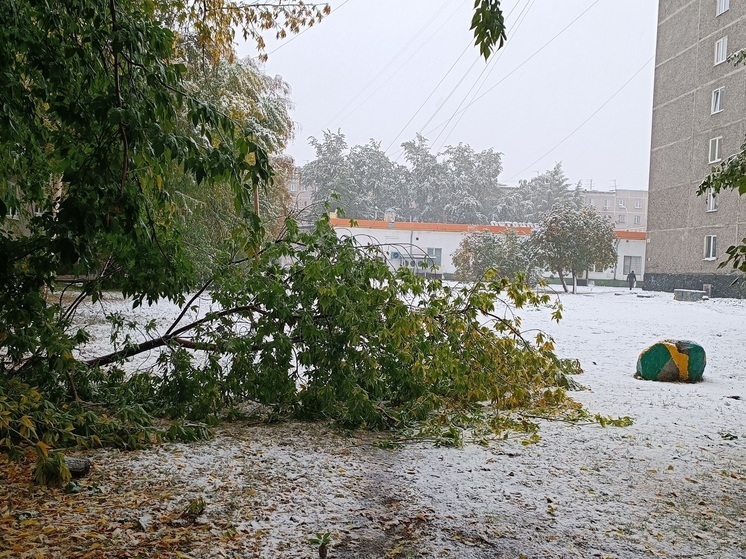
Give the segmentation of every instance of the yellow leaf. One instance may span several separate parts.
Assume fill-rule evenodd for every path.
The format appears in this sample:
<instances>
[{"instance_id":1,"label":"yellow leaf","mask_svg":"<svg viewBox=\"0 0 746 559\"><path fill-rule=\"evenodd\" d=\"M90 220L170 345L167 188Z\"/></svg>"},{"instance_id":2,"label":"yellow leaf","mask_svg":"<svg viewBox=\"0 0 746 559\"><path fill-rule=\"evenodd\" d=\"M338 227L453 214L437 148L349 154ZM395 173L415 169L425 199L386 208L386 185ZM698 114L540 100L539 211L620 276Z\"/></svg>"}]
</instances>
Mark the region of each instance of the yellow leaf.
<instances>
[{"instance_id":1,"label":"yellow leaf","mask_svg":"<svg viewBox=\"0 0 746 559\"><path fill-rule=\"evenodd\" d=\"M44 458L48 458L48 452L50 448L51 447L42 441L40 439L36 444L37 450Z\"/></svg>"}]
</instances>

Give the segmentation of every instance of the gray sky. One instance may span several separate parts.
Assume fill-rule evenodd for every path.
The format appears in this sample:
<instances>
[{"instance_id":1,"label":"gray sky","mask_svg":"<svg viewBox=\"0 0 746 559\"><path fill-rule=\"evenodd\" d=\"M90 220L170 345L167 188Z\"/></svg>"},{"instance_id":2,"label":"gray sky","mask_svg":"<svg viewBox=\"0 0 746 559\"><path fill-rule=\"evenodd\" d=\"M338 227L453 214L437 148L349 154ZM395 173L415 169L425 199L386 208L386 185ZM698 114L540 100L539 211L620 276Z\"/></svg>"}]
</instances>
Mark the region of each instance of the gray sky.
<instances>
[{"instance_id":1,"label":"gray sky","mask_svg":"<svg viewBox=\"0 0 746 559\"><path fill-rule=\"evenodd\" d=\"M400 144L421 132L434 150L464 142L479 150L492 148L503 153L503 171L499 181L511 185L561 163L569 180L599 189L618 188L647 189L648 176L657 1L645 0L503 0L502 5L507 17L508 43L486 63L480 58L469 31L474 0L332 0L332 14L321 23L288 41L268 44L269 59L264 70L271 75L281 75L291 86L298 132L288 151L300 166L316 156L307 138L321 137L324 130L342 130L350 146L365 143L373 137L390 156L404 164ZM250 47L240 46L239 55L254 55Z\"/></svg>"}]
</instances>

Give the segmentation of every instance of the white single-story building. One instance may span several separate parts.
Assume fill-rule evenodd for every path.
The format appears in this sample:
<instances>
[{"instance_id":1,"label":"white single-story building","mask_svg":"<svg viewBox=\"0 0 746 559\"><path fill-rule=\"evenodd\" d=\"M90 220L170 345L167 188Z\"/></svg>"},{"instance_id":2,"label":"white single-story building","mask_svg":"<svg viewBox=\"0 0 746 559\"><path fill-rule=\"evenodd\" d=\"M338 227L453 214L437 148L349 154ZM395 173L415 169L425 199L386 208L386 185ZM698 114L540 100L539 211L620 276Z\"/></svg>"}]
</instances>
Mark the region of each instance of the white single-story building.
<instances>
[{"instance_id":1,"label":"white single-story building","mask_svg":"<svg viewBox=\"0 0 746 559\"><path fill-rule=\"evenodd\" d=\"M475 232L488 231L497 234L504 234L510 228L519 235L529 235L532 230L531 224L495 225L476 225L362 220L331 218L331 224L340 237L354 237L362 245L378 245L387 257L391 266L396 269L402 266L407 266L417 270L425 269L420 264L424 263L437 265L437 274L449 277L457 271L452 259L464 237ZM643 231L616 230L618 259L615 267L607 270L588 272L588 279L597 280L624 280L630 271L634 270L638 280L643 280L647 234Z\"/></svg>"}]
</instances>

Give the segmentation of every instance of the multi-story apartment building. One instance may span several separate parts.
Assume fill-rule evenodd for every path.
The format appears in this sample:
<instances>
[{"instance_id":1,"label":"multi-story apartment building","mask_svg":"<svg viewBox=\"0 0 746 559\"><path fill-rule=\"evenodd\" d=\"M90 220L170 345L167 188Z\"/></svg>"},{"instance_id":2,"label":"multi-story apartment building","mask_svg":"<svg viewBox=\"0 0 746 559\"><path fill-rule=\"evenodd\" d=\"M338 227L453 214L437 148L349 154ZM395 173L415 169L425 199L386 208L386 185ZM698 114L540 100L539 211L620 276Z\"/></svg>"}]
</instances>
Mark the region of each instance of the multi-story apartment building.
<instances>
[{"instance_id":1,"label":"multi-story apartment building","mask_svg":"<svg viewBox=\"0 0 746 559\"><path fill-rule=\"evenodd\" d=\"M288 182L288 189L291 196L291 211L300 212L311 205L313 200L313 192L308 183L302 180L302 173L300 168L296 168Z\"/></svg>"},{"instance_id":2,"label":"multi-story apartment building","mask_svg":"<svg viewBox=\"0 0 746 559\"><path fill-rule=\"evenodd\" d=\"M607 190L585 190L583 194L584 203L593 207L602 215L607 216L614 224L616 230L632 230L645 231L647 226L648 192L644 190L621 189Z\"/></svg>"},{"instance_id":3,"label":"multi-story apartment building","mask_svg":"<svg viewBox=\"0 0 746 559\"><path fill-rule=\"evenodd\" d=\"M739 151L746 132L746 68L727 62L728 55L746 47L746 0L660 0L659 5L650 166L647 264L645 278L645 288L670 291L676 288L701 289L712 286L712 296L731 296L743 294L743 286L733 285L734 276L729 270L718 268L727 247L739 243L746 233L746 201L733 192L725 192L717 196L696 196L698 187L714 166Z\"/></svg>"}]
</instances>

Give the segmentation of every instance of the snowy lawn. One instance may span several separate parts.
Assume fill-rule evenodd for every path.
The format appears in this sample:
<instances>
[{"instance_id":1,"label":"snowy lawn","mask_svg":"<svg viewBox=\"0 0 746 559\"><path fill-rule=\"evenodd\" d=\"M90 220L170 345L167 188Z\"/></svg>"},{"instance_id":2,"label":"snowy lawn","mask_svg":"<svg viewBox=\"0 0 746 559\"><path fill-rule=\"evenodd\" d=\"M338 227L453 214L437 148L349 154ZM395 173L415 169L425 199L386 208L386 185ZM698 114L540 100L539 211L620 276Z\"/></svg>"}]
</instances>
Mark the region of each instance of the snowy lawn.
<instances>
[{"instance_id":1,"label":"snowy lawn","mask_svg":"<svg viewBox=\"0 0 746 559\"><path fill-rule=\"evenodd\" d=\"M525 329L539 328L554 336L560 355L579 358L586 373L577 379L590 390L573 394L593 412L634 418L635 424L626 428L543 422L540 443L523 447L519 437L484 447L442 449L419 443L397 451L378 448L373 434L344 434L327 425L228 425L212 440L196 444L170 444L142 452L94 451L95 465L80 494L70 495L28 484L28 468L2 466L9 476L0 485L0 557L71 557L310 558L319 556L309 539L318 533L331 532L330 558L436 557L471 558L618 558L659 557L736 559L746 555L746 301L716 299L700 302L677 302L666 292L639 299L636 291L605 288L584 289L579 295L561 295L565 310L561 324L550 323L548 311L522 311ZM663 338L690 339L703 345L709 358L702 384L664 384L633 379L637 356L647 346ZM195 520L182 516L191 501L203 497L206 509Z\"/></svg>"}]
</instances>

